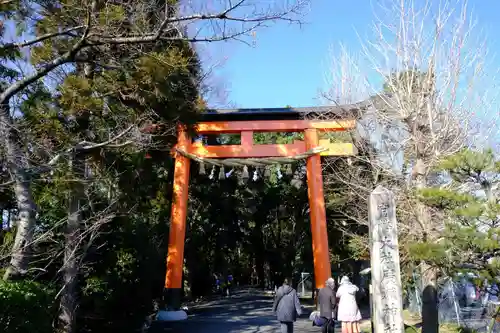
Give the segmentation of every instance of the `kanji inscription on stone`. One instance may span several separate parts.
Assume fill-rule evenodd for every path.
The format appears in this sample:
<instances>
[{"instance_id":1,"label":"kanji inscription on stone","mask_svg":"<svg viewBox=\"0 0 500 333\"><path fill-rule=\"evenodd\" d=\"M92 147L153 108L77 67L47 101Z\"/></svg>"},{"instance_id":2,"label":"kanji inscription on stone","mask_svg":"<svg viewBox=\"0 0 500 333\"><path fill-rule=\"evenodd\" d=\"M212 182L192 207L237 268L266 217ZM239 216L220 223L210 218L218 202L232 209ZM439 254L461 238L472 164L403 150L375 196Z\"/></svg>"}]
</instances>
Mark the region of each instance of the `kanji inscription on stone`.
<instances>
[{"instance_id":1,"label":"kanji inscription on stone","mask_svg":"<svg viewBox=\"0 0 500 333\"><path fill-rule=\"evenodd\" d=\"M371 274L373 293L373 311L372 316L375 333L400 333L404 332L404 326L402 312L402 291L397 231L396 210L394 196L391 191L379 185L370 195L369 206L370 234Z\"/></svg>"}]
</instances>

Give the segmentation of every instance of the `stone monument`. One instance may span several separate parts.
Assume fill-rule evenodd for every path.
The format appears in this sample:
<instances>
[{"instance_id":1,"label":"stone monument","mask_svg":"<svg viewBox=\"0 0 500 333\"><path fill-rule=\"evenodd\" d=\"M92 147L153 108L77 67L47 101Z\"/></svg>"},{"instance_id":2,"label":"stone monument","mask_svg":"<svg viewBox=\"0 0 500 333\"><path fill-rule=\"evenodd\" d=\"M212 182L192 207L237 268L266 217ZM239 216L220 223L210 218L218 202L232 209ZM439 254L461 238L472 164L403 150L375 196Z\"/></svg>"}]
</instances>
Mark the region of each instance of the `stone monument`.
<instances>
[{"instance_id":1,"label":"stone monument","mask_svg":"<svg viewBox=\"0 0 500 333\"><path fill-rule=\"evenodd\" d=\"M391 191L379 185L370 195L369 206L370 236L371 274L373 293L373 307L372 312L373 332L378 333L400 333L404 332L404 325L402 313L402 290L400 270L400 262L398 246L396 211L394 196Z\"/></svg>"}]
</instances>

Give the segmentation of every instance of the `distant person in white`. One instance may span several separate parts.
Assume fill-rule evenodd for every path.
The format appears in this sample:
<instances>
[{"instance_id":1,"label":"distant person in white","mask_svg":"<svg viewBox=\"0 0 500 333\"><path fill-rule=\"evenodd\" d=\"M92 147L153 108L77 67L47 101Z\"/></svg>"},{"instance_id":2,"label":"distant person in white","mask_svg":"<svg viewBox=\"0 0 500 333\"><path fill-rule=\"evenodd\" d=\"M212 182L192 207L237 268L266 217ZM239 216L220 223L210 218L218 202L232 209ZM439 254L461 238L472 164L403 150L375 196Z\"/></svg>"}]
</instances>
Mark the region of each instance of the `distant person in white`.
<instances>
[{"instance_id":1,"label":"distant person in white","mask_svg":"<svg viewBox=\"0 0 500 333\"><path fill-rule=\"evenodd\" d=\"M340 285L337 291L336 295L339 299L337 320L342 322L342 333L360 333L359 325L359 321L362 319L361 314L356 301L356 293L359 289L356 285L352 284L347 276L343 276L341 280Z\"/></svg>"}]
</instances>

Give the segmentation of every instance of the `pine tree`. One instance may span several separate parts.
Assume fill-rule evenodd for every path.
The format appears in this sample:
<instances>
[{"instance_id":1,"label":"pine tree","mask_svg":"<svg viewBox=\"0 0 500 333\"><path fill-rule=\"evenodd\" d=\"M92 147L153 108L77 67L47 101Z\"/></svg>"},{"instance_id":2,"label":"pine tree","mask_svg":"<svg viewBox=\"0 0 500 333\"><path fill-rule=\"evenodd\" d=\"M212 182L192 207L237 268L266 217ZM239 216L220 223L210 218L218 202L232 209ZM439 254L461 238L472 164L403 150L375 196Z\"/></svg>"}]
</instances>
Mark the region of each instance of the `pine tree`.
<instances>
[{"instance_id":1,"label":"pine tree","mask_svg":"<svg viewBox=\"0 0 500 333\"><path fill-rule=\"evenodd\" d=\"M479 151L466 149L441 161L437 170L443 178L451 180L448 185L440 187L430 187L422 189L418 192L418 199L428 207L432 219L436 220L445 221L442 228L434 231L440 236L435 242L422 242L410 244L410 253L414 260L428 262L448 276L454 277L460 272L473 272L477 277L477 282L483 285L497 284L500 276L500 205L499 197L500 169L500 162L491 150Z\"/></svg>"},{"instance_id":2,"label":"pine tree","mask_svg":"<svg viewBox=\"0 0 500 333\"><path fill-rule=\"evenodd\" d=\"M155 51L154 47L180 43L221 41L250 36L253 29L259 28L264 21L291 20L304 7L302 1L281 7L274 11L258 10L243 13L241 18L237 10L243 3L227 3L225 7L213 13L204 8L184 15L177 15L176 1L106 1L95 0L27 1L14 0L1 3L1 17L12 21L34 37L30 40L4 43L0 46L0 55L3 61L21 54L21 49L27 48L29 56L22 59L33 66L32 74L14 79L4 86L0 94L0 122L8 127L1 133L6 148L6 159L13 178L19 214L17 233L10 266L5 275L6 280L21 277L26 273L28 262L28 250L33 241L32 237L35 224L36 209L30 185L31 165L24 157L25 147L11 115L10 102L36 82L50 75L62 75L81 66L97 71L104 69L126 69L124 61L129 53L133 53L131 62L138 66L153 68L152 63L156 62L157 71L150 72L142 77L119 74L119 81L126 81L129 86L125 91L120 91L118 99L121 104L133 104L143 108L148 102L143 90L136 94L142 83L147 84L152 77L164 74L163 67L169 67L172 56L160 55L148 62L135 63L137 54L143 51L142 45L150 52ZM149 93L150 97L170 91L189 89L192 83L168 87L159 85ZM201 21L207 22L210 28L203 30L203 34L191 37L186 34L189 25ZM55 164L62 155L67 156L74 147L59 153L48 164ZM231 23L222 27L214 22L242 22L241 26L236 27ZM123 55L118 63L111 61L119 52ZM80 89L90 91L89 86L80 81ZM116 137L107 138L107 142L114 145ZM84 121L76 116L72 119L83 125ZM99 108L108 105L103 103L92 106ZM170 99L177 94L163 96ZM87 138L84 143L92 147ZM190 109L191 105L181 105ZM188 52L185 47L183 53Z\"/></svg>"},{"instance_id":3,"label":"pine tree","mask_svg":"<svg viewBox=\"0 0 500 333\"><path fill-rule=\"evenodd\" d=\"M432 209L433 218L446 219L446 226L440 231L441 241L433 244L425 243L415 244L413 249L415 257L421 259L428 256L435 264L443 264L450 274L462 269L473 269L490 282L498 276L497 265L494 259L500 246L500 240L497 236L500 231L500 206L498 192L498 186L500 179L500 163L491 150L481 152L470 150L464 150L440 163L439 170L451 178L451 183L445 187L430 187L419 191L419 199Z\"/></svg>"},{"instance_id":4,"label":"pine tree","mask_svg":"<svg viewBox=\"0 0 500 333\"><path fill-rule=\"evenodd\" d=\"M57 182L62 185L66 182L68 186L58 186L54 189L65 194L60 201L63 206L68 206L67 223L63 231L65 238L62 265L63 288L61 295L60 328L65 332L75 332L77 319L78 277L86 260L85 248L94 243L92 247L107 243L101 235L105 223L125 222L119 216L133 213L140 197L130 197L130 178L120 178L131 175L120 170L139 154L144 154L143 148L148 149L150 154L156 153L155 160L167 159L174 137L166 135L175 127L175 120L193 120L197 112L199 65L196 56L187 42L174 42L144 43L135 50L118 45L87 49L85 56L93 59L81 65L77 64L69 74L62 77L53 97L55 103L39 105L28 110L26 118L36 139L44 138L52 147L71 152L59 160ZM101 29L107 29L115 23L138 14L137 9L132 13L132 7L115 5L96 11L98 22L104 24ZM60 25L59 29L65 29L65 21L59 20L55 22L57 15L49 15L39 22L41 26ZM36 54L52 57L53 44L43 42L36 50ZM140 132L149 123L159 123L163 132L147 133ZM159 24L148 20L130 21L136 29ZM101 66L101 62L121 65L109 68ZM129 222L131 226L141 221L136 219ZM122 254L129 259L134 257ZM47 122L47 115L52 121ZM142 171L137 176L143 177ZM118 181L120 186L113 185Z\"/></svg>"}]
</instances>

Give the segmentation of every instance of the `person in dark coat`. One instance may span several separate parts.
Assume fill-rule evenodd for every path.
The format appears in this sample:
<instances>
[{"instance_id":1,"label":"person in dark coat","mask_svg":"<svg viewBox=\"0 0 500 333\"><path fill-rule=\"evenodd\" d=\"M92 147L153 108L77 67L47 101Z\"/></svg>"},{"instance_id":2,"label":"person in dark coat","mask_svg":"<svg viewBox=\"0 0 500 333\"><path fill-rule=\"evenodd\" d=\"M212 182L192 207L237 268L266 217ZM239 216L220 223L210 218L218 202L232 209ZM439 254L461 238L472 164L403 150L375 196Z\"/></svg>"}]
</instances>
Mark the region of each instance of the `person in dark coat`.
<instances>
[{"instance_id":1,"label":"person in dark coat","mask_svg":"<svg viewBox=\"0 0 500 333\"><path fill-rule=\"evenodd\" d=\"M275 313L279 322L280 320L281 326L281 333L293 333L293 324L296 320L298 316L302 315L302 311L299 299L296 290L291 287L289 283L290 279L285 279L283 285L277 290L273 306L273 313Z\"/></svg>"},{"instance_id":2,"label":"person in dark coat","mask_svg":"<svg viewBox=\"0 0 500 333\"><path fill-rule=\"evenodd\" d=\"M326 286L320 289L318 293L317 301L319 308L320 313L320 317L322 318L325 323L323 326L323 332L327 332L329 328L327 325L332 323L335 316L336 304L336 296L334 291L335 287L335 283L334 279L330 278L326 282Z\"/></svg>"}]
</instances>

